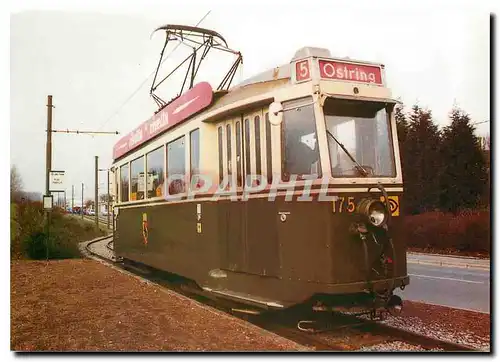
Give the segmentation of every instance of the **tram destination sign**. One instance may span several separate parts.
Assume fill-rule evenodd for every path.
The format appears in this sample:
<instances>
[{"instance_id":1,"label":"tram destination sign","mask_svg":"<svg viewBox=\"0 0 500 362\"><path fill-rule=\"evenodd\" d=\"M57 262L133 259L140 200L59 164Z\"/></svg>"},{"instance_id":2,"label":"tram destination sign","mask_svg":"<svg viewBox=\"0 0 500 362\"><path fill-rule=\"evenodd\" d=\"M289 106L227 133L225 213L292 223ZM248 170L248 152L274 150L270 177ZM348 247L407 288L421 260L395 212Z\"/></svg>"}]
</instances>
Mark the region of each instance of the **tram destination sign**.
<instances>
[{"instance_id":1,"label":"tram destination sign","mask_svg":"<svg viewBox=\"0 0 500 362\"><path fill-rule=\"evenodd\" d=\"M321 79L330 79L344 81L349 81L365 83L372 83L382 85L382 71L381 66L365 64L320 59L318 60L320 75Z\"/></svg>"},{"instance_id":2,"label":"tram destination sign","mask_svg":"<svg viewBox=\"0 0 500 362\"><path fill-rule=\"evenodd\" d=\"M209 106L212 102L213 96L212 88L208 82L201 82L175 100L131 132L119 140L113 148L113 158L116 159L134 149L163 132L187 119L189 117Z\"/></svg>"}]
</instances>

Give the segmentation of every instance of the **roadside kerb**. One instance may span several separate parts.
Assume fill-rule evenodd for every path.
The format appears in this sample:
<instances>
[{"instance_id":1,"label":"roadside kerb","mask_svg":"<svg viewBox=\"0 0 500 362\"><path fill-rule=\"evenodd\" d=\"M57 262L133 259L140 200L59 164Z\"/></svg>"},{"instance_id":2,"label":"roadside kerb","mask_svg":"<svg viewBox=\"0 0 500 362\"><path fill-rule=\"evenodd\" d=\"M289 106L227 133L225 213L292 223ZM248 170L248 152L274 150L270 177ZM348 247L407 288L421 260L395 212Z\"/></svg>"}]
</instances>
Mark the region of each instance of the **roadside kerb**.
<instances>
[{"instance_id":1,"label":"roadside kerb","mask_svg":"<svg viewBox=\"0 0 500 362\"><path fill-rule=\"evenodd\" d=\"M482 263L472 263L466 261L468 260L463 260L463 262L454 260L453 261L433 260L423 260L416 258L412 257L408 255L407 258L407 263L411 264L430 265L449 267L464 268L473 269L490 270L490 265Z\"/></svg>"}]
</instances>

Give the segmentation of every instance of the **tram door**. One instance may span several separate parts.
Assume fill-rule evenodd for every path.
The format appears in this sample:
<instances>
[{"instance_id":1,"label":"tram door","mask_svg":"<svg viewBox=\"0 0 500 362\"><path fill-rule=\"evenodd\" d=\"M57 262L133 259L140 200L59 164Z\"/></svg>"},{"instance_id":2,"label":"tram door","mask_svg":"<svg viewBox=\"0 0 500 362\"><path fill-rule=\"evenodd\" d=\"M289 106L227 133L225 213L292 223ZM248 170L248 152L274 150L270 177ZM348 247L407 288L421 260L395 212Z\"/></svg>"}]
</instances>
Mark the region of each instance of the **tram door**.
<instances>
[{"instance_id":1,"label":"tram door","mask_svg":"<svg viewBox=\"0 0 500 362\"><path fill-rule=\"evenodd\" d=\"M245 202L239 194L238 201L230 201L227 207L227 259L229 269L253 274L269 276L277 276L280 269L280 263L274 207L263 194L258 192L251 192ZM265 112L260 110L246 114L226 123L226 150L228 175L234 182L239 193L250 187L257 188L267 182L272 172L271 163L270 136L269 127L266 127Z\"/></svg>"},{"instance_id":2,"label":"tram door","mask_svg":"<svg viewBox=\"0 0 500 362\"><path fill-rule=\"evenodd\" d=\"M245 205L236 199L235 190L241 191L243 183L243 164L242 151L243 147L242 142L242 121L240 116L222 123L219 127L219 139L223 140L221 145L219 140L219 151L223 151L223 157L219 157L219 162L223 162L219 167L219 172L222 172L222 177L218 177L228 192L232 190L231 196L223 201L219 201L221 215L224 219L225 228L224 243L221 250L225 256L225 267L230 270L234 271L245 272L247 262L246 258L245 221Z\"/></svg>"}]
</instances>

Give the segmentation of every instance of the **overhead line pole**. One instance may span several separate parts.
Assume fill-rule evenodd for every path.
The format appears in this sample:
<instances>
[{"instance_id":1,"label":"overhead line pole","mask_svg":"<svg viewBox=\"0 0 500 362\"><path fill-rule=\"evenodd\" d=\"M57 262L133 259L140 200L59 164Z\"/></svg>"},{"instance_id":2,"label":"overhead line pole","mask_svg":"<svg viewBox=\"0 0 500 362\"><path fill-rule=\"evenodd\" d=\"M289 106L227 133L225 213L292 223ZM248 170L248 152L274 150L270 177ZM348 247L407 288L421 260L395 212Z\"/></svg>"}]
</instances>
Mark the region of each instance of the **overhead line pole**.
<instances>
[{"instance_id":1,"label":"overhead line pole","mask_svg":"<svg viewBox=\"0 0 500 362\"><path fill-rule=\"evenodd\" d=\"M47 130L46 153L46 195L50 194L49 176L51 168L52 146L52 110L53 106L52 101L52 95L48 95L47 112Z\"/></svg>"},{"instance_id":2,"label":"overhead line pole","mask_svg":"<svg viewBox=\"0 0 500 362\"><path fill-rule=\"evenodd\" d=\"M99 227L98 214L98 156L95 156L95 202L94 206L95 216L95 223L97 228Z\"/></svg>"},{"instance_id":3,"label":"overhead line pole","mask_svg":"<svg viewBox=\"0 0 500 362\"><path fill-rule=\"evenodd\" d=\"M84 183L82 183L82 189L81 187L82 192L81 194L82 200L81 207L80 212L81 210L81 218L83 221L83 213L84 197Z\"/></svg>"},{"instance_id":4,"label":"overhead line pole","mask_svg":"<svg viewBox=\"0 0 500 362\"><path fill-rule=\"evenodd\" d=\"M109 173L109 168L107 171L107 226L108 230L110 226L110 196Z\"/></svg>"},{"instance_id":5,"label":"overhead line pole","mask_svg":"<svg viewBox=\"0 0 500 362\"><path fill-rule=\"evenodd\" d=\"M52 154L52 110L53 106L52 101L52 95L47 95L47 130L46 153L46 196L50 196L50 184L49 177L52 166L51 164ZM48 261L49 255L49 249L50 227L50 212L47 210L45 210L46 226L47 230L46 247L46 258Z\"/></svg>"}]
</instances>

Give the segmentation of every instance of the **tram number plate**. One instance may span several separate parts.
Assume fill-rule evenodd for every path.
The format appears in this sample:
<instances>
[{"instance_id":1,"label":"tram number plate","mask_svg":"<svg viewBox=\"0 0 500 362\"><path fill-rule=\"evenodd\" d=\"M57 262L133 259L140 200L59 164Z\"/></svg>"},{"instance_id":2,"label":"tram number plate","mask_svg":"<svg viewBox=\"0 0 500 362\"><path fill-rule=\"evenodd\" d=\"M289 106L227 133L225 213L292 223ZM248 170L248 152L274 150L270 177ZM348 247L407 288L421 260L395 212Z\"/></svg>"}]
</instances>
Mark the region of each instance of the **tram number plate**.
<instances>
[{"instance_id":1,"label":"tram number plate","mask_svg":"<svg viewBox=\"0 0 500 362\"><path fill-rule=\"evenodd\" d=\"M352 196L340 196L335 200L333 202L333 213L351 213L355 212L357 204L360 200L356 200L356 198ZM389 204L392 216L399 216L399 196L388 196L389 200ZM380 201L384 202L384 196L380 196Z\"/></svg>"},{"instance_id":2,"label":"tram number plate","mask_svg":"<svg viewBox=\"0 0 500 362\"><path fill-rule=\"evenodd\" d=\"M339 196L341 197L337 197L337 199L333 201L333 213L351 213L355 211L356 209L356 201L354 197L349 197Z\"/></svg>"}]
</instances>

